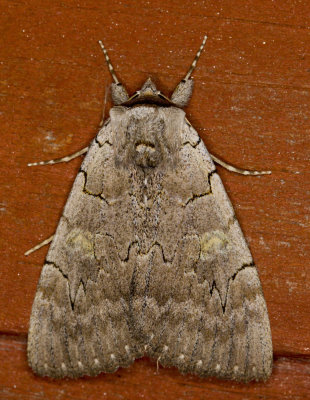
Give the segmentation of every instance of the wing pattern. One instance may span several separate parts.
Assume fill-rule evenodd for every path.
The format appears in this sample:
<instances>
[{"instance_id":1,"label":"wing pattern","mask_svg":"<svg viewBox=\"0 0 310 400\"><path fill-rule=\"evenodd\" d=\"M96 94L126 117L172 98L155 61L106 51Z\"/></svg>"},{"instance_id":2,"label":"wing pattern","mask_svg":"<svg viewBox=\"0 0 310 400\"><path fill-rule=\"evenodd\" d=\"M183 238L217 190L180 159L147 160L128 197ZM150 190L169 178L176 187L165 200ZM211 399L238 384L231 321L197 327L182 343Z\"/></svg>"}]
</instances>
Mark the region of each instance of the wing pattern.
<instances>
[{"instance_id":1,"label":"wing pattern","mask_svg":"<svg viewBox=\"0 0 310 400\"><path fill-rule=\"evenodd\" d=\"M258 275L251 255L227 195L208 152L196 132L186 121L184 112L174 107L167 108L141 105L133 108L113 107L110 113L110 117L93 142L77 176L46 259L39 282L31 317L28 344L28 358L31 366L37 374L55 377L93 375L128 366L137 358L145 354L168 366L175 366L182 372L244 381L268 379L272 366L272 346L268 315Z\"/></svg>"}]
</instances>

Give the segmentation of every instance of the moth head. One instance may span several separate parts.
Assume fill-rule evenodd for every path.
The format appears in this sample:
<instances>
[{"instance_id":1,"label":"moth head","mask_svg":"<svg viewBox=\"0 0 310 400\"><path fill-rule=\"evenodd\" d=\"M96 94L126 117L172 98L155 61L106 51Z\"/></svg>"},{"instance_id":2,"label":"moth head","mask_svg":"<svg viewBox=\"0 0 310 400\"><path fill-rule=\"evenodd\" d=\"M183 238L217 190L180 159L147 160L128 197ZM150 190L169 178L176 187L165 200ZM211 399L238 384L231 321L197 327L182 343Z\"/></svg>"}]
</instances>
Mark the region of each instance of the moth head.
<instances>
[{"instance_id":1,"label":"moth head","mask_svg":"<svg viewBox=\"0 0 310 400\"><path fill-rule=\"evenodd\" d=\"M104 54L111 74L114 81L111 86L112 100L115 105L123 105L129 107L138 104L143 104L147 103L156 104L162 106L174 106L182 108L186 106L190 100L193 89L193 80L191 79L191 75L196 66L198 60L205 44L207 37L206 35L185 77L180 82L174 90L170 99L160 92L156 87L151 78L148 78L143 85L140 90L136 91L130 98L124 86L118 80L105 48L101 41L99 42Z\"/></svg>"},{"instance_id":2,"label":"moth head","mask_svg":"<svg viewBox=\"0 0 310 400\"><path fill-rule=\"evenodd\" d=\"M140 90L136 91L129 99L121 105L128 106L132 106L138 104L155 104L163 106L169 106L174 105L173 102L164 95L158 90L157 90L156 86L150 77L149 77L142 86Z\"/></svg>"}]
</instances>

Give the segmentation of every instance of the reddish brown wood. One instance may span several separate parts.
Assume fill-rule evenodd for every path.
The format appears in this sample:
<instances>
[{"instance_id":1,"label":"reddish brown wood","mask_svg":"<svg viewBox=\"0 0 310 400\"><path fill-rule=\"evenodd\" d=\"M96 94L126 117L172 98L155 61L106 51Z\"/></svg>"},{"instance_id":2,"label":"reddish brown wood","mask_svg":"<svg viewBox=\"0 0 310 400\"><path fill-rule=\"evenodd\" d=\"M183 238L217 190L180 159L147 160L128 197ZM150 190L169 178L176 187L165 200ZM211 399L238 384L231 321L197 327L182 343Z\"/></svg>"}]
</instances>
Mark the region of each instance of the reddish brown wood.
<instances>
[{"instance_id":1,"label":"reddish brown wood","mask_svg":"<svg viewBox=\"0 0 310 400\"><path fill-rule=\"evenodd\" d=\"M4 0L0 7L0 19L2 46L0 46L1 200L0 252L1 256L0 302L1 306L0 321L1 364L0 397L5 399L44 398L140 398L156 399L177 398L259 398L310 398L309 377L310 340L309 267L309 162L310 80L309 57L310 51L309 2L305 0L197 1L184 0L122 1L68 0L13 2ZM86 146L96 133L101 119L104 94L110 82L110 77L97 41L101 39L105 43L118 75L132 93L151 75L168 96L187 70L204 34L209 36L205 51L194 74L196 87L186 114L212 153L240 167L272 169L273 175L258 178L237 176L218 167L259 269L270 316L275 354L275 369L270 382L247 386L211 379L203 380L181 375L175 370L161 369L158 375L154 363L144 359L137 362L130 369L114 374L76 381L53 382L33 376L26 365L25 342L32 301L47 247L26 258L22 253L54 232L81 160L50 167L26 168L27 162L53 158L72 153ZM107 116L109 102L104 109Z\"/></svg>"}]
</instances>

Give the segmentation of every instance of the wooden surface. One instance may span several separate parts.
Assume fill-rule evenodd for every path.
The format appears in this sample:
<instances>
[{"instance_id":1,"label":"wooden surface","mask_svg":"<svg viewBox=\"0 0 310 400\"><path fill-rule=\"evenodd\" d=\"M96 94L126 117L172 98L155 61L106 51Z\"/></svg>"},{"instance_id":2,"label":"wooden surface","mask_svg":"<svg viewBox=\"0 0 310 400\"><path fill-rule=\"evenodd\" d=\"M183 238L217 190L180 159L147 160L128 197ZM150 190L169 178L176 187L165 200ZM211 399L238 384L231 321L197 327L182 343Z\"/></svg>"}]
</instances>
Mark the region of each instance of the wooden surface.
<instances>
[{"instance_id":1,"label":"wooden surface","mask_svg":"<svg viewBox=\"0 0 310 400\"><path fill-rule=\"evenodd\" d=\"M310 74L310 3L306 0L198 1L184 0L122 1L68 0L38 1L2 0L0 12L1 41L0 52L1 189L0 346L0 399L218 399L310 399L310 304L309 300L310 256L309 232ZM187 70L205 33L210 37L194 75L195 85L194 95L187 109L188 118L199 133L212 153L237 166L255 169L272 169L273 175L261 177L243 177L218 168L258 267L270 316L274 349L274 371L268 383L242 384L180 375L176 369L156 369L156 363L145 358L137 361L130 368L92 378L56 381L35 377L27 365L26 354L27 331L31 307L47 247L26 258L22 253L54 232L81 160L53 166L27 168L27 162L44 160L69 154L87 146L98 130L103 110L104 98L111 80L97 41L101 39L105 44L119 77L126 85L130 93L139 88L148 76L152 76L162 91L168 96ZM108 100L104 111L107 116L110 104Z\"/></svg>"}]
</instances>

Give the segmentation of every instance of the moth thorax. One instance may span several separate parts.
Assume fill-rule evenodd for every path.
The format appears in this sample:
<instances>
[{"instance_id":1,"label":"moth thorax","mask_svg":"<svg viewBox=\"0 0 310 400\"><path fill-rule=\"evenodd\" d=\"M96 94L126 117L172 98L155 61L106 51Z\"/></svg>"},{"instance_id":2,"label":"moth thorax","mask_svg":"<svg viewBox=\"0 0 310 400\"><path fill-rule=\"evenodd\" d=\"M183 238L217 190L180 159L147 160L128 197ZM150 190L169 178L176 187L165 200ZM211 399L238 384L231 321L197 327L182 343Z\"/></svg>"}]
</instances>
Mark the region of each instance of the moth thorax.
<instances>
[{"instance_id":1,"label":"moth thorax","mask_svg":"<svg viewBox=\"0 0 310 400\"><path fill-rule=\"evenodd\" d=\"M158 115L158 111L157 107L148 107L142 106L133 110L133 115L129 122L127 129L127 136L130 143L131 153L133 158L133 162L138 166L142 168L153 168L158 166L163 157L162 151L163 151L160 141L164 135L165 129L165 124L162 118ZM138 114L140 118L138 119L136 114Z\"/></svg>"},{"instance_id":2,"label":"moth thorax","mask_svg":"<svg viewBox=\"0 0 310 400\"><path fill-rule=\"evenodd\" d=\"M143 168L151 167L155 168L158 164L160 158L157 150L156 149L155 144L154 144L150 142L144 142L140 141L135 144L135 161L137 165Z\"/></svg>"}]
</instances>

